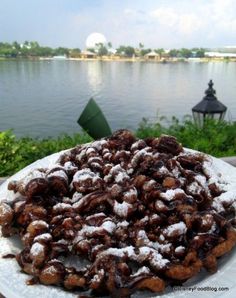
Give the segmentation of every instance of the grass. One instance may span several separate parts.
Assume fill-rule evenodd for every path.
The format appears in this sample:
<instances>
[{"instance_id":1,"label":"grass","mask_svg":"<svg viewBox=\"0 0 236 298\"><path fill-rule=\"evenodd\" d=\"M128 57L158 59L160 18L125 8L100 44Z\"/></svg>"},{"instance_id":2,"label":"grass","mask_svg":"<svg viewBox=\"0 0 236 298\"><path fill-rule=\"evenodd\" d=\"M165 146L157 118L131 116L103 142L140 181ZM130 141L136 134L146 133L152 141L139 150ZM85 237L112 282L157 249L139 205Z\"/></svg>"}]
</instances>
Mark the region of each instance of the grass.
<instances>
[{"instance_id":1,"label":"grass","mask_svg":"<svg viewBox=\"0 0 236 298\"><path fill-rule=\"evenodd\" d=\"M154 124L145 119L144 118L134 133L140 138L144 138L152 136L157 137L163 134L169 134L174 136L186 147L198 150L212 155L217 157L230 156L236 155L236 123L221 122L217 123L213 121L207 121L202 129L198 127L188 117L182 122L175 118L168 120L168 125L166 125L166 118L157 118ZM57 138L38 139L28 138L17 138L14 134L12 130L9 130L0 132L0 176L8 176L13 174L36 160L61 150L73 147L77 144L81 144L89 142L92 140L86 133L79 133L72 136L66 135L62 135Z\"/></svg>"}]
</instances>

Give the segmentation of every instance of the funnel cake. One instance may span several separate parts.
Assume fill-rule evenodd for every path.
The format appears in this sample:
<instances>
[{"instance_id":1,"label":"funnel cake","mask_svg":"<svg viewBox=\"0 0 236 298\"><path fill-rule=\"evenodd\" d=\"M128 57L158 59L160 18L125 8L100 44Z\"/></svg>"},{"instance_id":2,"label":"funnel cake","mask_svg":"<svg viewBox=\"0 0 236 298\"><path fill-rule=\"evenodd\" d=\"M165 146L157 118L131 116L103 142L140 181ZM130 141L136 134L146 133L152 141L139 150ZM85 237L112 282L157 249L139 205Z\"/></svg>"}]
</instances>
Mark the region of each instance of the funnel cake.
<instances>
[{"instance_id":1,"label":"funnel cake","mask_svg":"<svg viewBox=\"0 0 236 298\"><path fill-rule=\"evenodd\" d=\"M184 150L174 137L164 135L157 138L138 139L128 130L119 130L110 137L74 148L62 154L55 166L34 170L23 179L10 182L8 186L9 190L15 192L15 198L12 202L3 201L0 206L0 222L3 236L8 237L14 234L19 234L24 248L15 258L24 272L34 277L35 281L43 284L61 286L68 290L88 291L97 295L109 295L113 297L128 297L138 290L148 290L154 292L163 292L167 286L179 285L205 269L210 273L217 272L217 260L232 249L236 242L236 233L233 227L236 191L227 191L225 180L211 166L211 162L206 155ZM88 261L83 268L67 265L65 261L70 256Z\"/></svg>"}]
</instances>

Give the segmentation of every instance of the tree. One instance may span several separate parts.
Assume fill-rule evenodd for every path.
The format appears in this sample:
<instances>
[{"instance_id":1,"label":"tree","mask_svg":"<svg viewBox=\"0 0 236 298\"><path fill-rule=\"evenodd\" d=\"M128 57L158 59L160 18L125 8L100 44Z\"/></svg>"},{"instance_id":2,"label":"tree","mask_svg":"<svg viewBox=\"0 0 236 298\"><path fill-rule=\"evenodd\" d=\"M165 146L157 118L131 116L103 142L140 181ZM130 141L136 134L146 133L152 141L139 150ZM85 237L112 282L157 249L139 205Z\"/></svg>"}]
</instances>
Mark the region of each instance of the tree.
<instances>
[{"instance_id":1,"label":"tree","mask_svg":"<svg viewBox=\"0 0 236 298\"><path fill-rule=\"evenodd\" d=\"M107 48L103 45L99 47L98 51L98 55L100 56L104 56L108 54L108 52Z\"/></svg>"},{"instance_id":2,"label":"tree","mask_svg":"<svg viewBox=\"0 0 236 298\"><path fill-rule=\"evenodd\" d=\"M144 56L152 51L151 50L150 48L148 49L143 49L140 51L140 55L143 56Z\"/></svg>"},{"instance_id":3,"label":"tree","mask_svg":"<svg viewBox=\"0 0 236 298\"><path fill-rule=\"evenodd\" d=\"M69 48L59 47L54 50L54 55L59 56L65 56L63 55L68 56L69 54L69 49L67 49Z\"/></svg>"},{"instance_id":4,"label":"tree","mask_svg":"<svg viewBox=\"0 0 236 298\"><path fill-rule=\"evenodd\" d=\"M123 55L125 55L125 46L121 45L120 47L116 49L117 53Z\"/></svg>"},{"instance_id":5,"label":"tree","mask_svg":"<svg viewBox=\"0 0 236 298\"><path fill-rule=\"evenodd\" d=\"M12 44L8 43L0 43L0 56L9 58L13 58L17 57L18 53L18 51Z\"/></svg>"},{"instance_id":6,"label":"tree","mask_svg":"<svg viewBox=\"0 0 236 298\"><path fill-rule=\"evenodd\" d=\"M170 57L177 57L179 53L180 52L176 49L171 49L169 52Z\"/></svg>"},{"instance_id":7,"label":"tree","mask_svg":"<svg viewBox=\"0 0 236 298\"><path fill-rule=\"evenodd\" d=\"M87 50L93 53L95 53L95 49L93 48L87 48Z\"/></svg>"},{"instance_id":8,"label":"tree","mask_svg":"<svg viewBox=\"0 0 236 298\"><path fill-rule=\"evenodd\" d=\"M139 44L139 48L142 49L144 48L144 43L143 45L140 41Z\"/></svg>"},{"instance_id":9,"label":"tree","mask_svg":"<svg viewBox=\"0 0 236 298\"><path fill-rule=\"evenodd\" d=\"M180 51L180 53L181 57L188 58L192 56L192 51L188 49L184 48L183 47Z\"/></svg>"},{"instance_id":10,"label":"tree","mask_svg":"<svg viewBox=\"0 0 236 298\"><path fill-rule=\"evenodd\" d=\"M117 53L123 55L124 55L128 57L132 57L135 53L135 49L133 47L129 46L121 46L117 49Z\"/></svg>"},{"instance_id":11,"label":"tree","mask_svg":"<svg viewBox=\"0 0 236 298\"><path fill-rule=\"evenodd\" d=\"M25 41L23 45L25 47L27 47L31 44L27 41Z\"/></svg>"},{"instance_id":12,"label":"tree","mask_svg":"<svg viewBox=\"0 0 236 298\"><path fill-rule=\"evenodd\" d=\"M53 56L53 49L49 47L39 47L37 50L37 56L45 57L49 57Z\"/></svg>"},{"instance_id":13,"label":"tree","mask_svg":"<svg viewBox=\"0 0 236 298\"><path fill-rule=\"evenodd\" d=\"M21 47L20 48L20 44L16 41L14 41L12 45L13 45L14 48L18 51L19 51Z\"/></svg>"},{"instance_id":14,"label":"tree","mask_svg":"<svg viewBox=\"0 0 236 298\"><path fill-rule=\"evenodd\" d=\"M163 48L157 48L159 49L155 49L155 52L160 55L160 58L164 52L165 52Z\"/></svg>"},{"instance_id":15,"label":"tree","mask_svg":"<svg viewBox=\"0 0 236 298\"><path fill-rule=\"evenodd\" d=\"M104 56L108 54L108 51L106 47L103 43L98 43L96 44L97 54L100 56Z\"/></svg>"},{"instance_id":16,"label":"tree","mask_svg":"<svg viewBox=\"0 0 236 298\"><path fill-rule=\"evenodd\" d=\"M196 53L196 57L201 58L205 57L205 49L201 48L197 50Z\"/></svg>"},{"instance_id":17,"label":"tree","mask_svg":"<svg viewBox=\"0 0 236 298\"><path fill-rule=\"evenodd\" d=\"M34 41L31 41L29 44L31 48L39 48L39 46L38 42Z\"/></svg>"},{"instance_id":18,"label":"tree","mask_svg":"<svg viewBox=\"0 0 236 298\"><path fill-rule=\"evenodd\" d=\"M110 42L107 43L108 48L112 48L112 43Z\"/></svg>"}]
</instances>

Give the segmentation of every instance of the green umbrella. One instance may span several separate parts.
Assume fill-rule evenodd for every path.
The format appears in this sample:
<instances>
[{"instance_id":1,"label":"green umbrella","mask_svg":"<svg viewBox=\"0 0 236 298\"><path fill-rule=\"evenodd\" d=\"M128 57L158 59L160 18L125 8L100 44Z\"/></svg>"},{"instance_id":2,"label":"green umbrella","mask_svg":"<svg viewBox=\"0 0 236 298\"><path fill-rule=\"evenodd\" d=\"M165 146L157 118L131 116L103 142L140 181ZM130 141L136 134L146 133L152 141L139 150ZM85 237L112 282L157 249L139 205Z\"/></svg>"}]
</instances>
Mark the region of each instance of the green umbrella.
<instances>
[{"instance_id":1,"label":"green umbrella","mask_svg":"<svg viewBox=\"0 0 236 298\"><path fill-rule=\"evenodd\" d=\"M102 111L93 98L91 98L84 109L79 118L77 122L92 138L97 139L111 135L112 133L111 129Z\"/></svg>"}]
</instances>

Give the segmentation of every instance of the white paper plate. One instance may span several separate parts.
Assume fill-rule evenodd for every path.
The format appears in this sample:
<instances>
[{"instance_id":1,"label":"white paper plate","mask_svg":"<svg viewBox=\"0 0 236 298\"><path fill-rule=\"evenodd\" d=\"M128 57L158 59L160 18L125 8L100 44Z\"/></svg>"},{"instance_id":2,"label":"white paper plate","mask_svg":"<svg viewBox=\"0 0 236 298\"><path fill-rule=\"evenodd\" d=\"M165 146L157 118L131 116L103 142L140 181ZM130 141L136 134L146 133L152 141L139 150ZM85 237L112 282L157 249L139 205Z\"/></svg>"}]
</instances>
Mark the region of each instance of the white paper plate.
<instances>
[{"instance_id":1,"label":"white paper plate","mask_svg":"<svg viewBox=\"0 0 236 298\"><path fill-rule=\"evenodd\" d=\"M131 297L157 297L162 296L166 298L171 297L190 297L197 298L199 295L204 298L211 297L221 297L236 298L236 248L231 253L220 259L217 273L210 275L205 272L201 272L198 276L184 284L184 288L178 287L174 290L169 288L168 287L163 295L156 295L149 293L137 293ZM65 291L59 288L55 287L39 285L27 286L25 281L29 279L29 276L20 272L20 268L14 259L3 259L1 256L10 253L17 253L20 249L20 242L15 238L4 238L0 235L0 293L9 298L63 298L78 297L78 293L74 294ZM7 185L10 180L15 180L20 179L26 175L33 169L41 167L48 167L56 162L64 151L49 156L33 163L17 173L0 186L0 201L7 199L11 201L14 197L12 192L7 191ZM211 157L212 165L216 170L221 173L227 182L229 182L229 189L236 189L236 168L218 159Z\"/></svg>"}]
</instances>

